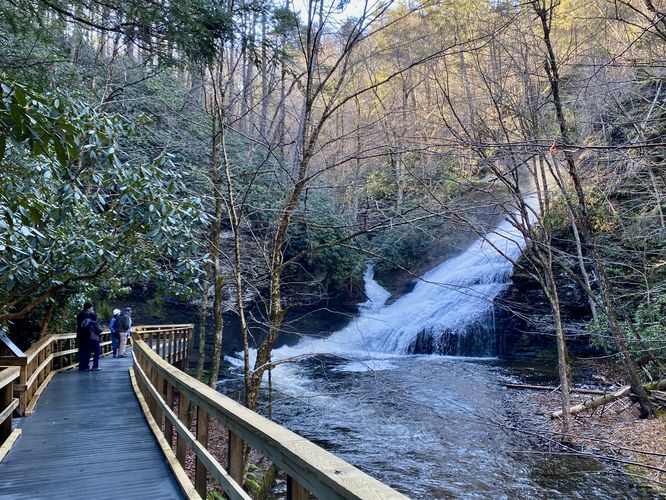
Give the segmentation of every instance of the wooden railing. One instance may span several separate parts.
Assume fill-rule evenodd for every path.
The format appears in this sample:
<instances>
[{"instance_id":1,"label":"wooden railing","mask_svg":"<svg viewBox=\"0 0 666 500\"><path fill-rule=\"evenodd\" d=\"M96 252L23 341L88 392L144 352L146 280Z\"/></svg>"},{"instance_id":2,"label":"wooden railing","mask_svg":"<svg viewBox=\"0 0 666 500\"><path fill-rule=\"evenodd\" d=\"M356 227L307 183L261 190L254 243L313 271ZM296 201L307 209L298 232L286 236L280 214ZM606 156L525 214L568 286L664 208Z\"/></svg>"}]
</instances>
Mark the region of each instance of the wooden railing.
<instances>
[{"instance_id":1,"label":"wooden railing","mask_svg":"<svg viewBox=\"0 0 666 500\"><path fill-rule=\"evenodd\" d=\"M13 388L14 382L20 377L20 371L19 367L9 367L5 368L0 368L0 462L4 457L12 443L20 432L20 430L12 431L12 415L14 411L18 406L19 402L13 395Z\"/></svg>"},{"instance_id":2,"label":"wooden railing","mask_svg":"<svg viewBox=\"0 0 666 500\"><path fill-rule=\"evenodd\" d=\"M50 334L33 343L23 356L0 356L0 460L20 430L12 432L12 412L24 416L30 416L40 395L56 373L78 366L78 343L76 333ZM167 328L159 326L137 326L134 331L145 335L171 363L178 364L185 359L191 340L192 325L172 325ZM101 335L101 356L112 353L112 345L109 331L104 331ZM8 446L2 447L4 441Z\"/></svg>"},{"instance_id":3,"label":"wooden railing","mask_svg":"<svg viewBox=\"0 0 666 500\"><path fill-rule=\"evenodd\" d=\"M133 332L135 336L139 336L154 350L164 359L171 364L180 367L182 363L188 356L191 350L193 326L192 324L177 324L175 325L143 325L133 328Z\"/></svg>"},{"instance_id":4,"label":"wooden railing","mask_svg":"<svg viewBox=\"0 0 666 500\"><path fill-rule=\"evenodd\" d=\"M78 344L75 332L67 334L50 334L33 343L23 356L16 357L12 356L6 356L0 357L0 366L14 366L20 368L19 383L13 385L14 396L18 398L18 405L17 412L24 416L30 415L39 396L55 373L75 366L78 362ZM101 334L101 346L102 356L109 354L111 350L111 343L109 330Z\"/></svg>"},{"instance_id":5,"label":"wooden railing","mask_svg":"<svg viewBox=\"0 0 666 500\"><path fill-rule=\"evenodd\" d=\"M159 355L170 351L158 347L162 345L150 331L143 330L146 341L135 340L134 349L133 384L148 420L188 498L205 498L209 489L209 479L231 499L250 499L241 486L243 477L243 459L246 445L259 452L287 475L287 499L307 500L311 495L323 499L392 499L404 496L300 436L246 408L176 368ZM209 452L209 431L214 422L228 433L227 469ZM185 472L187 454L193 455L195 460L194 483L189 480ZM158 334L168 336L168 328L162 327Z\"/></svg>"}]
</instances>

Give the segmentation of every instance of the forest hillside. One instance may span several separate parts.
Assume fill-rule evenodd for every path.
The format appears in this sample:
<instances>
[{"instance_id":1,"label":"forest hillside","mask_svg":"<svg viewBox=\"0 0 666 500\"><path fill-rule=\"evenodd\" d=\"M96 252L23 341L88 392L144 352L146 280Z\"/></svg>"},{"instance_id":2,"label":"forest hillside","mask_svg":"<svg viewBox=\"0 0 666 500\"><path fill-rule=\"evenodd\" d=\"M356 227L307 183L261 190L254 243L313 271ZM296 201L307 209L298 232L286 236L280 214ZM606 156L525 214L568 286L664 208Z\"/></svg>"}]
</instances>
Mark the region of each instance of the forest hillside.
<instances>
[{"instance_id":1,"label":"forest hillside","mask_svg":"<svg viewBox=\"0 0 666 500\"><path fill-rule=\"evenodd\" d=\"M192 303L215 323L211 358L199 360L198 376L215 385L222 355L225 313L237 316L245 353L244 404L255 409L286 316L294 307L322 305L332 298L362 301L363 272L373 262L377 280L399 297L427 268L463 250L476 238L488 238L500 222L508 220L516 232L509 243L521 249L519 258L501 249L514 267L513 286L495 301L514 334L529 344L534 333L555 353L551 366L558 372L563 436L570 435L571 344L610 360L631 390L642 418L664 412L654 385L666 375L666 4L650 0L537 0L525 2L474 0L357 2L242 0L122 1L0 0L0 324L22 348L47 332L69 329L83 301L125 297L133 289L151 287L160 299Z\"/></svg>"}]
</instances>

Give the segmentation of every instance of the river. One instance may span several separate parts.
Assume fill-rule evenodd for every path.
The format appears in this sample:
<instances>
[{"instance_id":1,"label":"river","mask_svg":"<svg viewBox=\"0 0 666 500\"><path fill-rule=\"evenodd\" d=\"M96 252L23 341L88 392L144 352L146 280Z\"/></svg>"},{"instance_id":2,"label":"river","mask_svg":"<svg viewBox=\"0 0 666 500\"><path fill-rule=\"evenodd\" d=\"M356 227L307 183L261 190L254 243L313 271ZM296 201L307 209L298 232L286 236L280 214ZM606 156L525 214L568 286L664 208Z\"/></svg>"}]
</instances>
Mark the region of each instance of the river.
<instances>
[{"instance_id":1,"label":"river","mask_svg":"<svg viewBox=\"0 0 666 500\"><path fill-rule=\"evenodd\" d=\"M368 301L360 305L358 316L331 334L304 329L301 338L274 350L273 359L286 362L273 370L272 418L414 499L467 498L639 498L648 494L637 491L626 478L596 460L544 452L544 439L548 434L547 423L527 396L507 392L503 384L516 374L494 357L497 334L494 330L492 303L495 296L508 286L512 259L518 255L523 241L506 221L458 256L446 261L424 275L410 293L388 304L389 293L373 279L371 265L364 276ZM238 383L232 378L221 381L219 391L236 395ZM236 369L241 363L237 356L226 357Z\"/></svg>"},{"instance_id":2,"label":"river","mask_svg":"<svg viewBox=\"0 0 666 500\"><path fill-rule=\"evenodd\" d=\"M474 360L443 356L410 355L397 358L377 359L370 363L323 356L300 362L297 369L292 367L275 380L278 389L274 395L272 418L410 497L416 499L473 498L642 498L624 477L615 474L597 461L544 453L542 436L548 434L543 418L536 415L538 408L527 399L511 399L503 385L512 372L493 360Z\"/></svg>"}]
</instances>

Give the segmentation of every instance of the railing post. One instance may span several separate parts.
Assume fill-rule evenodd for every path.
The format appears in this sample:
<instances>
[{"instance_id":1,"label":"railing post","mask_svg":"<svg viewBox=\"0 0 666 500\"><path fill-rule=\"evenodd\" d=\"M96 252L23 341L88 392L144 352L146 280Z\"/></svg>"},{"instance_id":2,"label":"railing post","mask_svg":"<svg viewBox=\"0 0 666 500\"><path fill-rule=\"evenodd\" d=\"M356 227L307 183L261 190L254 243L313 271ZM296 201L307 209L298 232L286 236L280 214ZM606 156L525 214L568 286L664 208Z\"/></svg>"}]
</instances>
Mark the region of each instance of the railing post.
<instances>
[{"instance_id":1,"label":"railing post","mask_svg":"<svg viewBox=\"0 0 666 500\"><path fill-rule=\"evenodd\" d=\"M179 342L179 335L178 330L174 330L172 337L173 350L173 354L172 358L169 362L176 367L180 357Z\"/></svg>"},{"instance_id":2,"label":"railing post","mask_svg":"<svg viewBox=\"0 0 666 500\"><path fill-rule=\"evenodd\" d=\"M78 336L71 340L73 340L72 345L72 349L76 349L77 350L76 354L71 355L76 357L76 362L74 363L71 362L71 357L70 360L70 365L72 364L81 363L81 360L78 358L80 357L79 342Z\"/></svg>"},{"instance_id":3,"label":"railing post","mask_svg":"<svg viewBox=\"0 0 666 500\"><path fill-rule=\"evenodd\" d=\"M54 358L54 364L53 368L55 369L59 369L63 366L63 362L64 362L63 356L59 356L56 358ZM58 338L54 339L55 345L55 352L60 352L64 349L62 347L63 343L63 339L56 339Z\"/></svg>"},{"instance_id":4,"label":"railing post","mask_svg":"<svg viewBox=\"0 0 666 500\"><path fill-rule=\"evenodd\" d=\"M73 349L73 343L71 338L66 340L60 340L61 343L60 350L69 350ZM71 354L66 355L61 357L61 361L59 367L59 368L63 368L65 366L70 366L72 358ZM66 346L67 347L63 347L63 345Z\"/></svg>"},{"instance_id":5,"label":"railing post","mask_svg":"<svg viewBox=\"0 0 666 500\"><path fill-rule=\"evenodd\" d=\"M49 341L45 351L45 359L51 356L51 361L45 369L43 376L41 378L40 385L44 380L51 372L53 370L54 360L52 356L53 352L53 341L51 336L49 333Z\"/></svg>"},{"instance_id":6,"label":"railing post","mask_svg":"<svg viewBox=\"0 0 666 500\"><path fill-rule=\"evenodd\" d=\"M287 476L287 500L309 500L310 496L308 491L296 481L296 480L289 476Z\"/></svg>"},{"instance_id":7,"label":"railing post","mask_svg":"<svg viewBox=\"0 0 666 500\"><path fill-rule=\"evenodd\" d=\"M5 408L9 408L13 401L13 383L9 383L0 389L0 414ZM0 444L2 444L10 435L12 431L12 422L11 411L6 419L0 422Z\"/></svg>"},{"instance_id":8,"label":"railing post","mask_svg":"<svg viewBox=\"0 0 666 500\"><path fill-rule=\"evenodd\" d=\"M239 484L242 484L243 478L243 463L244 443L236 434L229 430L228 449L228 463L229 473L234 480Z\"/></svg>"},{"instance_id":9,"label":"railing post","mask_svg":"<svg viewBox=\"0 0 666 500\"><path fill-rule=\"evenodd\" d=\"M203 408L197 406L197 417L196 438L203 447L207 447L208 443L208 432L209 416ZM202 498L206 499L207 481L207 471L203 463L202 463L197 456L195 467L195 488Z\"/></svg>"},{"instance_id":10,"label":"railing post","mask_svg":"<svg viewBox=\"0 0 666 500\"><path fill-rule=\"evenodd\" d=\"M173 331L172 331L168 333L166 342L165 343L165 355L164 359L169 363L172 364L173 362L172 356L173 348Z\"/></svg>"},{"instance_id":11,"label":"railing post","mask_svg":"<svg viewBox=\"0 0 666 500\"><path fill-rule=\"evenodd\" d=\"M186 351L185 353L186 345L186 337L185 332L187 331L181 329L178 333L178 340L181 344L180 348L175 352L176 358L180 361L186 360ZM185 367L184 363L182 366Z\"/></svg>"},{"instance_id":12,"label":"railing post","mask_svg":"<svg viewBox=\"0 0 666 500\"><path fill-rule=\"evenodd\" d=\"M184 368L187 358L187 330L181 330L178 339L178 361Z\"/></svg>"},{"instance_id":13,"label":"railing post","mask_svg":"<svg viewBox=\"0 0 666 500\"><path fill-rule=\"evenodd\" d=\"M179 368L180 368L178 363L180 358L179 343L179 339L178 330L174 330L172 334L172 338L173 352L172 358L169 363Z\"/></svg>"},{"instance_id":14,"label":"railing post","mask_svg":"<svg viewBox=\"0 0 666 500\"><path fill-rule=\"evenodd\" d=\"M162 391L163 387L163 379L160 373L156 370L152 370L153 374L152 380L151 380L156 391L163 397L164 395ZM163 413L157 401L154 401L154 407L155 409L153 413L158 426L161 430L163 423Z\"/></svg>"},{"instance_id":15,"label":"railing post","mask_svg":"<svg viewBox=\"0 0 666 500\"><path fill-rule=\"evenodd\" d=\"M179 329L178 332L178 347L179 345L178 354L178 361L181 365L182 366L182 362L185 358L185 340L184 329Z\"/></svg>"},{"instance_id":16,"label":"railing post","mask_svg":"<svg viewBox=\"0 0 666 500\"><path fill-rule=\"evenodd\" d=\"M164 381L165 387L165 401L169 408L173 411L174 394L173 385L166 380ZM169 419L165 417L165 437L168 443L170 448L173 446L173 425Z\"/></svg>"},{"instance_id":17,"label":"railing post","mask_svg":"<svg viewBox=\"0 0 666 500\"><path fill-rule=\"evenodd\" d=\"M193 335L194 329L195 328L191 327L186 329L186 351L185 355L188 363L191 358L193 353Z\"/></svg>"},{"instance_id":18,"label":"railing post","mask_svg":"<svg viewBox=\"0 0 666 500\"><path fill-rule=\"evenodd\" d=\"M27 362L26 367L26 385L24 393L26 408L30 401L32 397L32 388L35 385L33 384L29 386L27 384L35 370L35 364L38 363L38 356L35 356Z\"/></svg>"},{"instance_id":19,"label":"railing post","mask_svg":"<svg viewBox=\"0 0 666 500\"><path fill-rule=\"evenodd\" d=\"M189 400L185 394L181 391L179 391L178 419L187 425L189 420L187 415L189 404ZM181 465L185 468L187 445L186 441L177 434L176 456Z\"/></svg>"},{"instance_id":20,"label":"railing post","mask_svg":"<svg viewBox=\"0 0 666 500\"><path fill-rule=\"evenodd\" d=\"M29 368L27 358L22 359L23 362L20 366L19 384L22 388L19 393L18 397L19 401L19 414L24 415L26 409L28 404L28 392L27 385Z\"/></svg>"}]
</instances>

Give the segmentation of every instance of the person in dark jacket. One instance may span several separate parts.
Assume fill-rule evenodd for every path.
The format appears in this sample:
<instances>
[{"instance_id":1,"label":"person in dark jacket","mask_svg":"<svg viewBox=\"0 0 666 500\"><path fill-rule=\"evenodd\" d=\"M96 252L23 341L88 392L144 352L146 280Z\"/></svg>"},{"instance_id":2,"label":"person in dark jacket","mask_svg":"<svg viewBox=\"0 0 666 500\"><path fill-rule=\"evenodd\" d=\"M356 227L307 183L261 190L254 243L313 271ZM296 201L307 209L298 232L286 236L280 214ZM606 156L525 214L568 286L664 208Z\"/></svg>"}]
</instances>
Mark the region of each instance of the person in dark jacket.
<instances>
[{"instance_id":1,"label":"person in dark jacket","mask_svg":"<svg viewBox=\"0 0 666 500\"><path fill-rule=\"evenodd\" d=\"M120 309L113 309L113 316L109 323L109 327L112 345L112 354L113 358L118 357L118 351L120 343L120 333L117 326L117 320L121 313Z\"/></svg>"},{"instance_id":2,"label":"person in dark jacket","mask_svg":"<svg viewBox=\"0 0 666 500\"><path fill-rule=\"evenodd\" d=\"M76 319L77 325L77 332L78 355L79 362L78 371L89 371L90 369L89 365L92 346L88 329L82 326L82 322L87 319L95 321L97 318L92 303L86 302L83 307L83 310L78 314Z\"/></svg>"},{"instance_id":3,"label":"person in dark jacket","mask_svg":"<svg viewBox=\"0 0 666 500\"><path fill-rule=\"evenodd\" d=\"M93 362L92 371L101 371L99 365L99 361L101 354L101 336L103 329L97 320L97 315L93 313L93 317L89 319L83 319L82 326L88 335L90 346L90 351L93 356Z\"/></svg>"}]
</instances>

